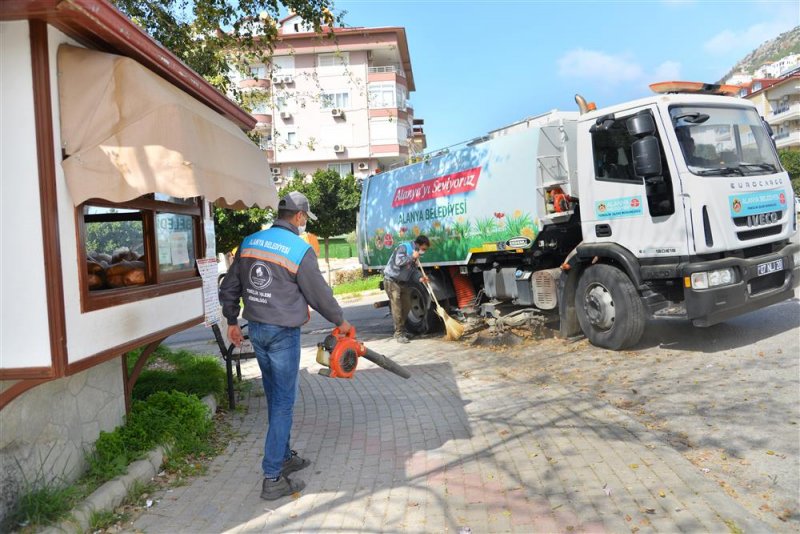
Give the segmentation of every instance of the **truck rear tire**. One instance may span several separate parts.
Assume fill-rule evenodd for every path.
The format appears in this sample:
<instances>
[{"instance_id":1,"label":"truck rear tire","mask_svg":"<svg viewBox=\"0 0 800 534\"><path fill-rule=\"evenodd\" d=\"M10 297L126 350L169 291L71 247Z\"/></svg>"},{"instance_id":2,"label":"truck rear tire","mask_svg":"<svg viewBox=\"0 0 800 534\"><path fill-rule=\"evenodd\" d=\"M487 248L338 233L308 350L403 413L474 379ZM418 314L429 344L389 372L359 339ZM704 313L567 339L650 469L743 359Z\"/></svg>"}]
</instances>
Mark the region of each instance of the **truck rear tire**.
<instances>
[{"instance_id":1,"label":"truck rear tire","mask_svg":"<svg viewBox=\"0 0 800 534\"><path fill-rule=\"evenodd\" d=\"M427 291L423 285L418 282L413 282L409 285L411 304L411 309L406 320L406 327L409 332L418 335L423 335L436 330L441 321L436 313L434 309Z\"/></svg>"},{"instance_id":2,"label":"truck rear tire","mask_svg":"<svg viewBox=\"0 0 800 534\"><path fill-rule=\"evenodd\" d=\"M589 267L582 272L578 283L575 298L576 313L582 331L593 345L613 350L619 350L635 344L640 340L645 328L647 318L645 308L635 287L625 273L615 267L604 264L596 264Z\"/></svg>"}]
</instances>

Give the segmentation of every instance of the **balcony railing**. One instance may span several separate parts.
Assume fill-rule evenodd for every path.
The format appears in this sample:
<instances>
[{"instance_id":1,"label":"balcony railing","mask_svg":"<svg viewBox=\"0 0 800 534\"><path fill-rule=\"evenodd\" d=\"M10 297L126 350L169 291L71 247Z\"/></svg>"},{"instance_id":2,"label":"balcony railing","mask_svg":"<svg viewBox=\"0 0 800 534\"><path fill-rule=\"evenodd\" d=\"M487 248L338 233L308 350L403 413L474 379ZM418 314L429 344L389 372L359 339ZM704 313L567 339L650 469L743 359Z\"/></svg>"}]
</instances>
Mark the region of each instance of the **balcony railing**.
<instances>
[{"instance_id":1,"label":"balcony railing","mask_svg":"<svg viewBox=\"0 0 800 534\"><path fill-rule=\"evenodd\" d=\"M783 131L785 132L780 132L774 135L773 137L776 141L781 139L788 138L792 133L796 133L797 132Z\"/></svg>"},{"instance_id":2,"label":"balcony railing","mask_svg":"<svg viewBox=\"0 0 800 534\"><path fill-rule=\"evenodd\" d=\"M368 67L368 74L381 73L393 73L405 78L405 74L403 70L396 66L391 65L389 66L380 66Z\"/></svg>"}]
</instances>

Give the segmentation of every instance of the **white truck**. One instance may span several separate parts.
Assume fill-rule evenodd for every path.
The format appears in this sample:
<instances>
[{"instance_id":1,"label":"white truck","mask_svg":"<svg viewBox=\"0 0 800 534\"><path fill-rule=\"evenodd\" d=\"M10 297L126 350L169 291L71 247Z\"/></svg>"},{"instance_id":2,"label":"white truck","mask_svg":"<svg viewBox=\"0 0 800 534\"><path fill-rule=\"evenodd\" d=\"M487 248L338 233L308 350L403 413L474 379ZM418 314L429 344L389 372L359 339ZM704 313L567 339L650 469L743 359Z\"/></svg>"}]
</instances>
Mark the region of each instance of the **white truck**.
<instances>
[{"instance_id":1,"label":"white truck","mask_svg":"<svg viewBox=\"0 0 800 534\"><path fill-rule=\"evenodd\" d=\"M508 303L558 312L562 337L584 334L594 345L617 350L639 342L649 316L682 316L702 328L792 297L800 277L800 246L789 241L797 230L790 179L781 166L768 128L752 103L728 96L730 87L701 84L654 84L655 96L598 110L576 95L580 112L554 112L498 130L456 149L441 151L417 163L372 176L364 181L357 231L360 261L366 270L382 270L393 248L424 233L432 240L432 247L423 258L436 294L456 312L496 313L496 304ZM414 286L408 328L423 333L431 327L435 318L425 289Z\"/></svg>"}]
</instances>

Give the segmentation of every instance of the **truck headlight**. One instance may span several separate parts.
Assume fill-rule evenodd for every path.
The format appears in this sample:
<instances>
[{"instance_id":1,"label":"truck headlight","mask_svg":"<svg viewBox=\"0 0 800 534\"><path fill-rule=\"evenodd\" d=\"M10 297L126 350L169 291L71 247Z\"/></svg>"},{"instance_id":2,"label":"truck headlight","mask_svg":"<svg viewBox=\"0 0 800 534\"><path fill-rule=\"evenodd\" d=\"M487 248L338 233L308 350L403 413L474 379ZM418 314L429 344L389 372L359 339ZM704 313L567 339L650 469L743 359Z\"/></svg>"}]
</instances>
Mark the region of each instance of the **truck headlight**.
<instances>
[{"instance_id":1,"label":"truck headlight","mask_svg":"<svg viewBox=\"0 0 800 534\"><path fill-rule=\"evenodd\" d=\"M793 266L796 267L800 266L800 251L796 252L795 252L792 257L793 261Z\"/></svg>"},{"instance_id":2,"label":"truck headlight","mask_svg":"<svg viewBox=\"0 0 800 534\"><path fill-rule=\"evenodd\" d=\"M694 289L705 289L733 284L735 279L733 267L711 271L705 272L692 273L691 278L691 287Z\"/></svg>"}]
</instances>

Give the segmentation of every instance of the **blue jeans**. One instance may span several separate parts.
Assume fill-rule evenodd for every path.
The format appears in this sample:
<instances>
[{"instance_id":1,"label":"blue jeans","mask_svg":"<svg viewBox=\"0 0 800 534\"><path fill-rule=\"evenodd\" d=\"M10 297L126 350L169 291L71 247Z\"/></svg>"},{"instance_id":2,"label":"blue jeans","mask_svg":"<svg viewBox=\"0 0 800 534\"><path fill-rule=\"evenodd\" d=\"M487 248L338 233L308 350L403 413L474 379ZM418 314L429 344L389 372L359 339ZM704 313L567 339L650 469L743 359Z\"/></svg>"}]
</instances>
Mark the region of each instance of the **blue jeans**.
<instances>
[{"instance_id":1,"label":"blue jeans","mask_svg":"<svg viewBox=\"0 0 800 534\"><path fill-rule=\"evenodd\" d=\"M283 462L291 457L291 451L289 443L292 423L293 409L298 390L299 366L301 348L299 327L284 327L250 321L248 326L249 334L261 372L263 385L268 407L268 425L265 441L262 469L265 477L275 478L280 475Z\"/></svg>"}]
</instances>

